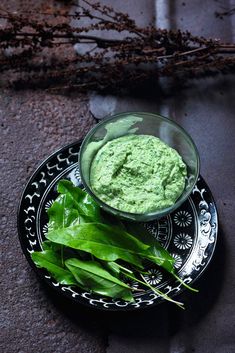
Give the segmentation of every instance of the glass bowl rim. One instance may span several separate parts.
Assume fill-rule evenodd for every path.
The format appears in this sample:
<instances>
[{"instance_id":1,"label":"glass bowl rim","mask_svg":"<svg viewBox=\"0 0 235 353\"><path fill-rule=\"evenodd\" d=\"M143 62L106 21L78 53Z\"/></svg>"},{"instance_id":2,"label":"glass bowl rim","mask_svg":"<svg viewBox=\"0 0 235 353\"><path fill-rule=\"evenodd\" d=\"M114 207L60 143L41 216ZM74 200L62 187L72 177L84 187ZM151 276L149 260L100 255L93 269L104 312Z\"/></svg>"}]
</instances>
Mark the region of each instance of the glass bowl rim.
<instances>
[{"instance_id":1,"label":"glass bowl rim","mask_svg":"<svg viewBox=\"0 0 235 353\"><path fill-rule=\"evenodd\" d=\"M169 118L157 113L153 113L142 111L128 111L110 115L104 116L101 121L94 125L89 131L84 138L81 145L79 153L79 169L82 182L86 190L94 200L104 208L108 210L113 214L117 216L122 216L128 219L141 218L147 217L152 219L161 217L165 215L169 214L178 208L183 202L187 200L197 182L199 176L200 168L200 158L198 150L192 138L186 130L180 125L176 122ZM157 117L164 121L164 120L168 123L175 126L186 136L192 145L195 152L196 158L196 176L192 186L184 195L183 197L178 199L172 206L162 209L158 211L141 213L136 213L123 211L119 209L113 207L109 205L96 196L92 190L87 184L84 179L81 164L81 156L86 142L95 132L99 127L114 119L126 116L131 114L136 115L148 115L153 117Z\"/></svg>"}]
</instances>

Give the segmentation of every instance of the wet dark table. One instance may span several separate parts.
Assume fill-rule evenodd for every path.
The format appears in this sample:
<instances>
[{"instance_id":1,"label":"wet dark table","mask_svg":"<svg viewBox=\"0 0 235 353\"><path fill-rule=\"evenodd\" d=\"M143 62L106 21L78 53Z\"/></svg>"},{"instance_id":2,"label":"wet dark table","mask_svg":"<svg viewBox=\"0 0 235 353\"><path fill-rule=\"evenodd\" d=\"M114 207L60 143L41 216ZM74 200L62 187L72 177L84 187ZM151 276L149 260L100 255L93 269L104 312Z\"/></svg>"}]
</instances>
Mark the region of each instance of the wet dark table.
<instances>
[{"instance_id":1,"label":"wet dark table","mask_svg":"<svg viewBox=\"0 0 235 353\"><path fill-rule=\"evenodd\" d=\"M95 93L85 96L74 94L67 96L27 90L18 92L1 89L0 98L1 146L1 203L0 242L1 246L0 265L1 270L0 297L0 353L54 353L58 352L69 353L191 353L235 353L235 240L234 231L235 167L235 95L234 76L220 76L215 78L192 80L184 88L163 86L162 89L145 96L131 97L101 96ZM76 306L54 295L39 282L22 253L17 236L16 217L18 202L25 183L41 160L61 146L84 136L95 121L93 116L100 117L104 115L127 110L144 110L161 113L172 118L183 126L192 136L199 150L201 158L201 172L211 189L217 205L220 222L217 248L210 266L198 282L199 294L183 293L180 298L185 302L187 309L182 311L172 305L164 304L144 311L129 313L105 313L93 311L80 306ZM128 0L105 0L117 8L126 10L142 25L153 23L160 27L188 29L197 35L220 38L230 42L234 41L235 15L222 20L215 17L214 12L222 6L228 8L233 5L228 1L196 0L192 1ZM46 1L4 1L2 5L6 5L9 9L26 8L40 4L45 5Z\"/></svg>"}]
</instances>

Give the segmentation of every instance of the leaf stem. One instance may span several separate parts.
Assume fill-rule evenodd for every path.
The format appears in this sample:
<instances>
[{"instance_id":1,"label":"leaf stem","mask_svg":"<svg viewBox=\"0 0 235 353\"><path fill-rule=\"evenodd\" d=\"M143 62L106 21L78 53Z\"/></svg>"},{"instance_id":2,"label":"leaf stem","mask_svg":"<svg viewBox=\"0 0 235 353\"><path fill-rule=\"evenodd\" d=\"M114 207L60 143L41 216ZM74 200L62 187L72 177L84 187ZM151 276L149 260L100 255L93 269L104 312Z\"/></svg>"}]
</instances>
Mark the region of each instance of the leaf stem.
<instances>
[{"instance_id":1,"label":"leaf stem","mask_svg":"<svg viewBox=\"0 0 235 353\"><path fill-rule=\"evenodd\" d=\"M142 281L138 279L134 276L128 275L130 274L125 273L126 276L142 284L150 289L158 295L166 300L175 304L181 308L184 309L184 307L183 303L176 301L172 299L166 294L162 292L158 289L153 287L148 283L146 281L143 275L141 273L140 275L143 279L145 281Z\"/></svg>"},{"instance_id":2,"label":"leaf stem","mask_svg":"<svg viewBox=\"0 0 235 353\"><path fill-rule=\"evenodd\" d=\"M129 273L133 274L133 271L130 270L125 267L120 265L121 264L116 263L117 266L121 269Z\"/></svg>"},{"instance_id":3,"label":"leaf stem","mask_svg":"<svg viewBox=\"0 0 235 353\"><path fill-rule=\"evenodd\" d=\"M171 274L186 288L194 292L199 292L199 290L194 288L193 288L185 283L181 278L174 273Z\"/></svg>"}]
</instances>

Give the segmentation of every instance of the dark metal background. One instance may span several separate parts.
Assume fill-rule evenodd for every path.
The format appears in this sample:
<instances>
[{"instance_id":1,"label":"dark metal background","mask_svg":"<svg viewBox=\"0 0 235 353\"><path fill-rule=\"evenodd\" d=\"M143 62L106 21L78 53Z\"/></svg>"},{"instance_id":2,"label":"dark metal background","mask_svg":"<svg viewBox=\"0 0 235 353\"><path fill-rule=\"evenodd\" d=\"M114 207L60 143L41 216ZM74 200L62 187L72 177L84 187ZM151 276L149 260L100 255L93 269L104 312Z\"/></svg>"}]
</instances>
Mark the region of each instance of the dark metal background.
<instances>
[{"instance_id":1,"label":"dark metal background","mask_svg":"<svg viewBox=\"0 0 235 353\"><path fill-rule=\"evenodd\" d=\"M111 96L103 97L94 94L87 98L76 94L71 96L53 95L44 92L0 90L0 103L1 155L0 160L1 202L0 243L1 247L0 262L1 273L0 294L0 351L6 353L58 353L104 353L235 353L234 327L235 323L235 237L234 232L235 160L234 156L235 146L235 81L233 76L221 76L216 78L204 79L190 81L185 88L163 84L157 91L145 96L120 98ZM117 314L105 314L90 311L82 307L75 307L47 291L37 279L27 263L20 248L16 228L16 211L21 192L27 180L40 161L60 146L82 137L94 123L91 112L96 116L101 116L107 113L119 112L124 110L145 110L161 113L174 119L188 131L196 143L201 157L201 172L211 189L218 207L220 226L218 244L212 263L198 283L199 294L184 293L179 299L185 302L187 308L184 312L168 304L164 304L153 309L137 313ZM141 24L154 23L162 27L188 29L195 34L221 38L225 41L234 41L234 25L235 17L215 18L214 11L221 10L220 6L229 7L229 1L197 0L190 1L164 0L105 0L117 8L126 10ZM40 4L45 5L54 1L3 0L1 6L6 5L10 10L27 9Z\"/></svg>"}]
</instances>

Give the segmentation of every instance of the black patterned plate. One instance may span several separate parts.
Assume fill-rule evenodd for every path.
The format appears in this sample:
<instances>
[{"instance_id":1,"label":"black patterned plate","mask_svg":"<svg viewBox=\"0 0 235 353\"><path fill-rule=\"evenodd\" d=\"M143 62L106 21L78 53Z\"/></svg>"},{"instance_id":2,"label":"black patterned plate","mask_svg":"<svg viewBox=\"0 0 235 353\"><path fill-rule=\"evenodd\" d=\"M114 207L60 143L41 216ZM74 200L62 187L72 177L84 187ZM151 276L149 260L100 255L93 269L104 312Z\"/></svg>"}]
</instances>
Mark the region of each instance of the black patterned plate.
<instances>
[{"instance_id":1,"label":"black patterned plate","mask_svg":"<svg viewBox=\"0 0 235 353\"><path fill-rule=\"evenodd\" d=\"M79 173L78 160L80 146L81 142L76 142L61 149L50 156L39 166L29 181L23 193L20 203L18 218L18 229L21 245L25 255L30 264L46 283L60 293L80 303L106 310L130 310L155 305L163 300L156 294L149 290L135 295L135 302L130 303L120 300L115 300L95 295L89 292L84 292L75 287L61 285L53 280L45 270L36 268L31 259L30 254L41 249L41 245L47 231L47 215L46 210L50 207L57 195L56 186L59 180L63 178L69 179L77 186L82 186ZM159 220L143 224L146 228L172 255L175 259L175 268L179 276L187 283L192 283L201 275L211 260L216 244L218 225L216 207L210 191L204 180L200 177L191 195L182 206L170 215ZM159 268L146 266L146 280L153 286L160 288L165 293L172 297L183 290L182 285L168 277ZM138 283L130 283L134 287L138 287Z\"/></svg>"}]
</instances>

